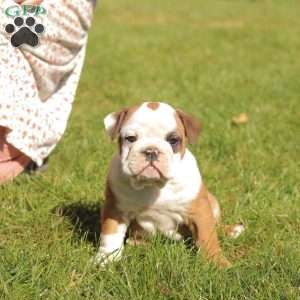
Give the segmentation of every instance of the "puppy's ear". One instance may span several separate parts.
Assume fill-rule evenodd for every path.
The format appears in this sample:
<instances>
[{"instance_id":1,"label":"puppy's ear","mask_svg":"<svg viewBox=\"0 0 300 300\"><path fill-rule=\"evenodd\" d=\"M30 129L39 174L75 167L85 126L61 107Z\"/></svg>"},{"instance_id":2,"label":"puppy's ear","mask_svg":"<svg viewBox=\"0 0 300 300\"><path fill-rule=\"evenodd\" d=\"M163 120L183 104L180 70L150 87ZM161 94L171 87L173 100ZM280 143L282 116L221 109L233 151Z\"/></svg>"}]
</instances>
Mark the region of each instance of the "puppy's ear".
<instances>
[{"instance_id":1,"label":"puppy's ear","mask_svg":"<svg viewBox=\"0 0 300 300\"><path fill-rule=\"evenodd\" d=\"M104 124L106 131L111 138L111 139L113 142L120 132L122 126L125 120L126 115L128 111L128 109L126 108L119 112L114 112L107 115L104 119Z\"/></svg>"},{"instance_id":2,"label":"puppy's ear","mask_svg":"<svg viewBox=\"0 0 300 300\"><path fill-rule=\"evenodd\" d=\"M189 115L178 109L177 108L176 112L180 119L183 124L185 130L185 134L187 138L189 143L194 144L196 143L201 131L202 127L200 123L194 116L190 115Z\"/></svg>"}]
</instances>

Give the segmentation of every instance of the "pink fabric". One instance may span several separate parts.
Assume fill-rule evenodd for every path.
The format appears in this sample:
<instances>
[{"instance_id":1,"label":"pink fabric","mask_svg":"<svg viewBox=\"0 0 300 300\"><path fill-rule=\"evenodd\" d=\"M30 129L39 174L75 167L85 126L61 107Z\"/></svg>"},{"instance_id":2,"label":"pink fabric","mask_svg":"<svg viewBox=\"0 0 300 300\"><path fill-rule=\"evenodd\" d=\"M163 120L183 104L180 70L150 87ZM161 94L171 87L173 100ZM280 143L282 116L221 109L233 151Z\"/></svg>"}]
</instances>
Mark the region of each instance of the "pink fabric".
<instances>
[{"instance_id":1,"label":"pink fabric","mask_svg":"<svg viewBox=\"0 0 300 300\"><path fill-rule=\"evenodd\" d=\"M28 164L30 163L31 159L15 148L11 145L7 143L5 139L6 131L5 127L0 127L0 184L2 184L13 179L15 177L22 173Z\"/></svg>"}]
</instances>

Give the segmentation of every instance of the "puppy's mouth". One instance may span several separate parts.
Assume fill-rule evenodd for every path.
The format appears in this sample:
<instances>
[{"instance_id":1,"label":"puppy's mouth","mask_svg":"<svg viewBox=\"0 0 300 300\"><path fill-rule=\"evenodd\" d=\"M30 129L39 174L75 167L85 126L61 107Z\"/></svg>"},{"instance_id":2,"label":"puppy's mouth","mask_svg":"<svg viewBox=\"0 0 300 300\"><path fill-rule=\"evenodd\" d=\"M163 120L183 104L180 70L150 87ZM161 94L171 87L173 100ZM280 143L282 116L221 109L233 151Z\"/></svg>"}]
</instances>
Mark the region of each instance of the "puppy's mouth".
<instances>
[{"instance_id":1,"label":"puppy's mouth","mask_svg":"<svg viewBox=\"0 0 300 300\"><path fill-rule=\"evenodd\" d=\"M150 163L141 169L142 170L135 175L137 176L135 176L138 181L155 181L159 182L167 180L166 179L166 178L160 169L154 163Z\"/></svg>"},{"instance_id":2,"label":"puppy's mouth","mask_svg":"<svg viewBox=\"0 0 300 300\"><path fill-rule=\"evenodd\" d=\"M128 161L124 163L124 170L126 170L126 174L129 175L131 183L135 186L139 187L153 185L163 186L168 181L172 178L172 173L170 168L172 161L166 154L162 153L159 154L159 157L147 159L143 153L138 153L128 159Z\"/></svg>"}]
</instances>

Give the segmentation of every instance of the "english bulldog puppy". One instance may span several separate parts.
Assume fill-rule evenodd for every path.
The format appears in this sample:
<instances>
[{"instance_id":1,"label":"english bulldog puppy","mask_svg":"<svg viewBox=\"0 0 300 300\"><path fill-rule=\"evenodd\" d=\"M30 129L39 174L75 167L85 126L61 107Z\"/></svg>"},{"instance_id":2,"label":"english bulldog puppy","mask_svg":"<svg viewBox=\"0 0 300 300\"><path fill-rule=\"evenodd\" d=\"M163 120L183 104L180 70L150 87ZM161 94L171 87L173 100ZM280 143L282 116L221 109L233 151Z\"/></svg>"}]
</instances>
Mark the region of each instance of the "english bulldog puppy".
<instances>
[{"instance_id":1,"label":"english bulldog puppy","mask_svg":"<svg viewBox=\"0 0 300 300\"><path fill-rule=\"evenodd\" d=\"M187 144L196 142L201 130L200 124L195 118L165 103L153 102L146 102L140 105L124 109L116 113L112 113L105 117L104 121L105 129L112 140L118 139L119 149L112 159L110 165L106 188L104 205L102 209L100 246L96 260L102 264L120 258L124 245L124 241L128 229L133 237L137 238L142 231L152 234L158 232L175 240L179 240L188 236L192 236L197 247L211 260L221 266L226 267L230 266L229 262L222 254L217 235L216 226L220 216L220 207L215 197L207 190L199 170L196 160L191 152L187 149Z\"/></svg>"}]
</instances>

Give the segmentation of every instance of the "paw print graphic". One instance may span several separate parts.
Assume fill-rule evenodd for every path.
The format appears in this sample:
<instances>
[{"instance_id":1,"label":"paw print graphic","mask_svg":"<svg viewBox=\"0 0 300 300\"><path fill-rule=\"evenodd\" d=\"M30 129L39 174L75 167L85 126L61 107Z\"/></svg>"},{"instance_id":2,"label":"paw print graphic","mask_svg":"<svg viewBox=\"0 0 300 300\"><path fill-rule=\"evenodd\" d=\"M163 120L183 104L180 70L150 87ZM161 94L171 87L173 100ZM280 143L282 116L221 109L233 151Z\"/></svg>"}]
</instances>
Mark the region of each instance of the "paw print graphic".
<instances>
[{"instance_id":1,"label":"paw print graphic","mask_svg":"<svg viewBox=\"0 0 300 300\"><path fill-rule=\"evenodd\" d=\"M24 44L26 44L33 47L37 46L39 42L39 35L43 33L45 29L43 25L41 24L36 24L35 18L31 17L27 17L25 21L22 17L18 17L14 19L14 24L7 24L5 28L5 30L8 34L12 34L11 39L11 43L14 47L18 47Z\"/></svg>"}]
</instances>

